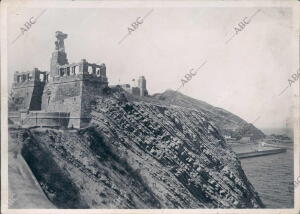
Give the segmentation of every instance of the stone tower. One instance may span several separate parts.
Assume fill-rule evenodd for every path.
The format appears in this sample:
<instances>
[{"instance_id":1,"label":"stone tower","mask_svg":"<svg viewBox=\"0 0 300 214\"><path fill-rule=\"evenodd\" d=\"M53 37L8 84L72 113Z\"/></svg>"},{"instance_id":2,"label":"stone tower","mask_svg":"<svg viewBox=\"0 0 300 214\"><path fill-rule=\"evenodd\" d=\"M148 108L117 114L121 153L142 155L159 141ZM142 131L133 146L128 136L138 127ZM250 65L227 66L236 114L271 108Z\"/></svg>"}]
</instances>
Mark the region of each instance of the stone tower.
<instances>
[{"instance_id":1,"label":"stone tower","mask_svg":"<svg viewBox=\"0 0 300 214\"><path fill-rule=\"evenodd\" d=\"M96 97L103 95L103 89L108 87L108 80L106 76L106 67L103 63L99 65L95 63L90 63L83 59L80 62L68 64L67 55L65 51L64 39L66 39L68 35L58 31L56 33L55 50L52 55L51 62L51 68L49 80L44 89L42 100L42 111L49 112L69 113L70 117L68 123L68 127L81 128L89 124L91 117L90 113L91 113Z\"/></svg>"},{"instance_id":2,"label":"stone tower","mask_svg":"<svg viewBox=\"0 0 300 214\"><path fill-rule=\"evenodd\" d=\"M36 68L35 69L31 71L21 72L15 72L14 77L14 82L12 88L14 103L14 108L16 109L9 109L9 111L16 110L14 111L24 110L28 111L33 110L41 110L41 105L43 92L47 79L47 72L45 72L41 71Z\"/></svg>"},{"instance_id":3,"label":"stone tower","mask_svg":"<svg viewBox=\"0 0 300 214\"><path fill-rule=\"evenodd\" d=\"M41 71L36 68L32 71L22 72L15 72L14 77L14 81L9 106L10 113L19 112L26 112L23 119L18 116L14 116L10 118L20 118L21 121L28 124L33 118L29 115L34 113L35 117L34 124L38 125L37 115L42 115L39 119L40 124L48 123L57 126L65 126L79 128L88 126L92 117L91 113L95 104L96 97L104 95L104 91L108 86L108 79L106 75L106 68L105 64L88 63L84 58L80 62L69 64L65 50L64 41L68 36L58 30L55 35L57 40L55 42L55 50L52 54L50 68L50 72Z\"/></svg>"},{"instance_id":4,"label":"stone tower","mask_svg":"<svg viewBox=\"0 0 300 214\"><path fill-rule=\"evenodd\" d=\"M60 31L56 31L56 35L55 33L57 39L55 42L55 50L52 54L50 66L50 75L51 79L54 77L59 75L57 72L57 66L60 66L69 64L68 62L67 55L65 51L64 40L65 39L67 38L67 34L65 34Z\"/></svg>"},{"instance_id":5,"label":"stone tower","mask_svg":"<svg viewBox=\"0 0 300 214\"><path fill-rule=\"evenodd\" d=\"M138 80L138 86L140 90L140 96L144 96L148 94L146 87L146 80L144 76L140 76Z\"/></svg>"}]
</instances>

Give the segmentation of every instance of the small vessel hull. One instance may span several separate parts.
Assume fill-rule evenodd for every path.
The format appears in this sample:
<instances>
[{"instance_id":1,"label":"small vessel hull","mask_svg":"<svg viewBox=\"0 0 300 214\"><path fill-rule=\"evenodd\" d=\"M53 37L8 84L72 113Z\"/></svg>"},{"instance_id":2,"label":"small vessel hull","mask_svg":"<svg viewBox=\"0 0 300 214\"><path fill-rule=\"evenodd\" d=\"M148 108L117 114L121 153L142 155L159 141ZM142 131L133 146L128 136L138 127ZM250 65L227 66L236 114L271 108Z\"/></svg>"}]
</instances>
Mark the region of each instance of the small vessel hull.
<instances>
[{"instance_id":1,"label":"small vessel hull","mask_svg":"<svg viewBox=\"0 0 300 214\"><path fill-rule=\"evenodd\" d=\"M284 148L279 148L277 149L271 149L259 151L252 152L238 153L237 154L237 155L239 158L240 159L254 157L269 155L281 153L286 152L286 149Z\"/></svg>"}]
</instances>

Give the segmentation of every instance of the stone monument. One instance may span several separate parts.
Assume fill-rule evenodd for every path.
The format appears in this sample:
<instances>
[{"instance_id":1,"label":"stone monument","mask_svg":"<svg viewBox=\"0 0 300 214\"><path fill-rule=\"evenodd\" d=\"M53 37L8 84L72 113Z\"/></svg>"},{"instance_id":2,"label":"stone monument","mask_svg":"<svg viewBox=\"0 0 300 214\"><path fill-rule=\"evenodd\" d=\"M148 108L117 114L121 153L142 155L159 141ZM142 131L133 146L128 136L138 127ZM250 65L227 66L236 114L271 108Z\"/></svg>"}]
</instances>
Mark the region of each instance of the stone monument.
<instances>
[{"instance_id":1,"label":"stone monument","mask_svg":"<svg viewBox=\"0 0 300 214\"><path fill-rule=\"evenodd\" d=\"M56 35L57 40L55 42L55 50L52 54L50 66L50 79L54 77L59 75L57 72L57 66L60 65L60 66L64 65L69 64L68 62L67 55L65 51L64 41L67 37L67 35L60 31L56 31L55 35Z\"/></svg>"}]
</instances>

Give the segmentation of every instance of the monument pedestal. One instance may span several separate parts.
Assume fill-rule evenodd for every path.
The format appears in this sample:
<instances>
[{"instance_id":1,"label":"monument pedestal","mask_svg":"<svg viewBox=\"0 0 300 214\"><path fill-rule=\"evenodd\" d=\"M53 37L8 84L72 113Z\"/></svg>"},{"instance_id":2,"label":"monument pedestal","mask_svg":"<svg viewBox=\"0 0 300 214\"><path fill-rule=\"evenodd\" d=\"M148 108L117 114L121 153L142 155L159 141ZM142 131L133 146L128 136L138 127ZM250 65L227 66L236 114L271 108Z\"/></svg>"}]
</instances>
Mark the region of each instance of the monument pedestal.
<instances>
[{"instance_id":1,"label":"monument pedestal","mask_svg":"<svg viewBox=\"0 0 300 214\"><path fill-rule=\"evenodd\" d=\"M60 51L56 51L52 53L51 61L50 66L50 75L53 77L59 75L59 71L57 70L57 66L60 65L70 64L68 63L67 54L64 52Z\"/></svg>"}]
</instances>

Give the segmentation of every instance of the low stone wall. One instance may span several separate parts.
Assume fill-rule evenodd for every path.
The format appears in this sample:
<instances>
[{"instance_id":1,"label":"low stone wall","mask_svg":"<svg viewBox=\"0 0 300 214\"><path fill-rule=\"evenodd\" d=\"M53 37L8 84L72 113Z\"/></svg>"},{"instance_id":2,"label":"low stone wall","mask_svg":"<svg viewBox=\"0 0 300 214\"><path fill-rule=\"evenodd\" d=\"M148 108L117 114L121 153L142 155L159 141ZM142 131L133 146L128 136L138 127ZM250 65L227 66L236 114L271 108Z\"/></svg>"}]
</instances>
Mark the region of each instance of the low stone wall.
<instances>
[{"instance_id":1,"label":"low stone wall","mask_svg":"<svg viewBox=\"0 0 300 214\"><path fill-rule=\"evenodd\" d=\"M19 112L8 112L8 123L11 124L19 124L21 120L21 113Z\"/></svg>"},{"instance_id":2,"label":"low stone wall","mask_svg":"<svg viewBox=\"0 0 300 214\"><path fill-rule=\"evenodd\" d=\"M15 113L11 113L9 114L9 118L13 121L17 121L21 126L26 127L44 126L45 127L68 127L69 122L70 118L70 113L62 112L47 112L35 111L31 111L27 113L18 113L20 112Z\"/></svg>"}]
</instances>

